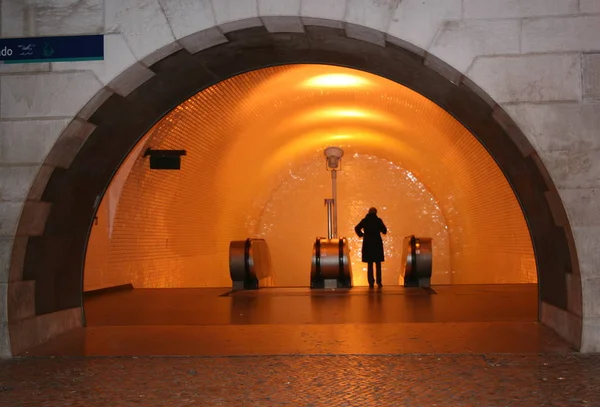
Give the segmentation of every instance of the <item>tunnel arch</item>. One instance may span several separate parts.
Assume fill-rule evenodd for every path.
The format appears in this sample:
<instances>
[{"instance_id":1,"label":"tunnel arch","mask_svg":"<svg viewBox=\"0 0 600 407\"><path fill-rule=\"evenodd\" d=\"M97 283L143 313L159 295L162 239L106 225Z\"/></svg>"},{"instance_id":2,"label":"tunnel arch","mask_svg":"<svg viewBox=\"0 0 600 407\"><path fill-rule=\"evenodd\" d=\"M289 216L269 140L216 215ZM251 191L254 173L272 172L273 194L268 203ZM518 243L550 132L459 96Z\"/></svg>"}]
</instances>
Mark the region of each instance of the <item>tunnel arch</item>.
<instances>
[{"instance_id":1,"label":"tunnel arch","mask_svg":"<svg viewBox=\"0 0 600 407\"><path fill-rule=\"evenodd\" d=\"M39 236L29 236L22 256L13 256L13 263L22 261L23 279L35 281L35 311L37 315L82 307L82 273L85 248L97 205L115 172L127 154L144 134L170 110L199 91L234 75L269 66L299 63L317 63L350 67L384 77L404 85L430 99L452 115L476 137L494 158L514 190L528 223L536 256L542 313L545 304L566 310L571 291L580 292L582 287L566 285L567 275L578 269L575 245L567 218L558 193L540 158L525 136L503 110L470 80L433 56L413 52L388 41L382 46L346 37L343 30L318 26L306 26L304 33L270 33L260 26L226 33L228 42L191 55L186 49L175 52L149 66L154 75L125 96L113 94L105 100L99 94L93 102L102 101L87 116L86 120L79 118L67 131L77 130L75 134L64 134L49 155L54 158L72 154L73 147L68 140L88 137L66 169L54 168L40 199L48 210L43 230ZM24 207L20 224L28 222L40 208L32 203ZM570 338L578 347L580 334L575 333L575 339Z\"/></svg>"},{"instance_id":2,"label":"tunnel arch","mask_svg":"<svg viewBox=\"0 0 600 407\"><path fill-rule=\"evenodd\" d=\"M345 152L338 185L340 234L349 242L354 286L367 286L365 265L360 261L360 240L351 232L369 204L378 206L390 232L385 238L386 263L382 274L387 286L400 283L403 238L414 233L433 238L433 285L538 283L530 235L514 193L493 159L475 138L447 112L414 91L382 77L347 68L316 64L295 64L264 68L237 75L204 89L172 110L145 135L104 194L90 236L84 268L84 292L132 283L136 288L227 287L231 285L228 269L228 242L252 237L266 239L271 250L276 287L308 287L308 261L315 236L326 236L326 221L320 197L327 197L330 181L323 167L323 149L327 144L342 147ZM151 170L143 153L147 148L186 149L180 172Z\"/></svg>"}]
</instances>

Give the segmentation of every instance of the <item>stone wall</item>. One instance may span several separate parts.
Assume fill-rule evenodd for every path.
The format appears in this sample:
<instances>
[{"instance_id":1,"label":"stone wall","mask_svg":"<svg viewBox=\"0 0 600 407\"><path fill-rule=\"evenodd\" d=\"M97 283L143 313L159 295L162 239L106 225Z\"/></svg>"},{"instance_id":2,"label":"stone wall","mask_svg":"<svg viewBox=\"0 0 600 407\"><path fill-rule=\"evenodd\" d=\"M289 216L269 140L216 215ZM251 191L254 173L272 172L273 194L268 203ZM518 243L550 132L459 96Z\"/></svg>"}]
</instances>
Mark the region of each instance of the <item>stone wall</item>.
<instances>
[{"instance_id":1,"label":"stone wall","mask_svg":"<svg viewBox=\"0 0 600 407\"><path fill-rule=\"evenodd\" d=\"M84 121L112 94L127 95L155 74L147 67L182 48L193 53L227 41L225 33L253 26L263 26L271 32L300 32L307 24L342 28L348 36L384 46L386 39L425 56L425 63L455 82L463 75L487 92L481 96L495 100L513 117L539 153L561 195L576 242L581 274L570 274L567 280L570 292L568 312L550 306L542 307L542 317L552 321L559 332L575 328L583 321L581 350L600 351L600 295L599 251L600 233L599 164L600 136L600 3L595 0L328 0L184 0L176 2L164 0L30 0L2 0L1 5L1 35L7 37L105 33L105 61L89 62L0 65L0 304L0 352L9 356L8 327L36 320L32 303L34 284L23 280L22 268L27 238L42 234L49 206L40 198L54 168L67 168L94 126ZM62 324L64 330L81 322L69 316L70 323ZM32 331L31 335L42 339L48 332ZM44 324L28 324L47 331ZM455 68L450 71L440 60Z\"/></svg>"}]
</instances>

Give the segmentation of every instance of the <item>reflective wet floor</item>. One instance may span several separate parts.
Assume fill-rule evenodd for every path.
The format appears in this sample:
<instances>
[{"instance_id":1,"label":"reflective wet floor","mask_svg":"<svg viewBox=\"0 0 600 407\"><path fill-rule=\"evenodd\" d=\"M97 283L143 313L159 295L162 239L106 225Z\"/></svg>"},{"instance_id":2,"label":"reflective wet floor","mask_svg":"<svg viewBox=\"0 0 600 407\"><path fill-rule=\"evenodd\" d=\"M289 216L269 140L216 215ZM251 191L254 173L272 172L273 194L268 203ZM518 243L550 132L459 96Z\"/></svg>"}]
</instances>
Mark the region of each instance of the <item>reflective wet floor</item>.
<instances>
[{"instance_id":1,"label":"reflective wet floor","mask_svg":"<svg viewBox=\"0 0 600 407\"><path fill-rule=\"evenodd\" d=\"M85 303L88 326L129 325L178 325L333 324L372 324L387 323L533 321L537 320L537 287L533 285L468 285L462 286L438 286L428 289L387 286L380 289L370 289L363 287L348 289L311 290L307 288L271 288L232 292L228 289L138 289L88 298Z\"/></svg>"},{"instance_id":2,"label":"reflective wet floor","mask_svg":"<svg viewBox=\"0 0 600 407\"><path fill-rule=\"evenodd\" d=\"M569 352L571 348L551 330L537 323L537 290L535 285L497 285L493 286L439 286L429 289L394 287L371 290L359 287L348 290L312 290L301 288L277 288L254 291L232 292L226 289L139 289L95 296L86 299L87 327L74 330L26 353L30 356L155 356L337 355L427 354L470 353L518 353Z\"/></svg>"},{"instance_id":3,"label":"reflective wet floor","mask_svg":"<svg viewBox=\"0 0 600 407\"><path fill-rule=\"evenodd\" d=\"M380 291L359 288L327 292L298 289L280 289L233 293L225 289L175 290L136 290L92 297L86 301L88 327L68 333L16 359L0 361L0 406L269 406L416 406L421 407L600 406L600 355L578 355L549 329L536 323L537 295L535 286L453 286L428 290L387 287Z\"/></svg>"}]
</instances>

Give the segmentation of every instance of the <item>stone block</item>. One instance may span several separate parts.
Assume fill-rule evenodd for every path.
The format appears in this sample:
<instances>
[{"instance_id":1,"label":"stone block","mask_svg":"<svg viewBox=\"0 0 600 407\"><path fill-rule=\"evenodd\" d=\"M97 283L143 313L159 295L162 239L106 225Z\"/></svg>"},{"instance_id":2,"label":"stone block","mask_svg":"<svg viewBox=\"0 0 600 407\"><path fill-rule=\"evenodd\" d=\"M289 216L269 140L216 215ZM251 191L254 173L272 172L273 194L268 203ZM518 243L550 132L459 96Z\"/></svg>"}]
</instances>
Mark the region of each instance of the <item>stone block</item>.
<instances>
[{"instance_id":1,"label":"stone block","mask_svg":"<svg viewBox=\"0 0 600 407\"><path fill-rule=\"evenodd\" d=\"M448 20L455 20L461 18L461 0L403 0L394 11L393 17L388 32L389 35L405 41L423 49L428 49L443 21Z\"/></svg>"},{"instance_id":2,"label":"stone block","mask_svg":"<svg viewBox=\"0 0 600 407\"><path fill-rule=\"evenodd\" d=\"M583 96L587 98L600 98L600 53L596 53L592 54L585 54L582 56L583 82Z\"/></svg>"},{"instance_id":3,"label":"stone block","mask_svg":"<svg viewBox=\"0 0 600 407\"><path fill-rule=\"evenodd\" d=\"M8 321L15 321L21 319L35 317L35 281L21 281L19 282L13 282L8 285Z\"/></svg>"},{"instance_id":4,"label":"stone block","mask_svg":"<svg viewBox=\"0 0 600 407\"><path fill-rule=\"evenodd\" d=\"M33 120L0 122L0 164L38 164L43 162L58 138L70 121L65 119L58 120Z\"/></svg>"},{"instance_id":5,"label":"stone block","mask_svg":"<svg viewBox=\"0 0 600 407\"><path fill-rule=\"evenodd\" d=\"M405 50L409 51L413 53L417 56L423 58L429 54L425 50L413 44L398 38L389 34L386 34L386 42L397 46Z\"/></svg>"},{"instance_id":6,"label":"stone block","mask_svg":"<svg viewBox=\"0 0 600 407\"><path fill-rule=\"evenodd\" d=\"M226 33L233 32L239 30L243 30L249 28L258 27L262 27L263 24L261 19L257 17L253 18L250 18L242 20L225 23L219 26L221 32Z\"/></svg>"},{"instance_id":7,"label":"stone block","mask_svg":"<svg viewBox=\"0 0 600 407\"><path fill-rule=\"evenodd\" d=\"M600 189L590 188L583 188L579 189L558 189L564 204L572 226L600 226Z\"/></svg>"},{"instance_id":8,"label":"stone block","mask_svg":"<svg viewBox=\"0 0 600 407\"><path fill-rule=\"evenodd\" d=\"M304 33L304 28L301 20L299 17L291 16L286 17L270 16L266 16L261 18L265 27L268 31L273 33L284 32L289 32Z\"/></svg>"},{"instance_id":9,"label":"stone block","mask_svg":"<svg viewBox=\"0 0 600 407\"><path fill-rule=\"evenodd\" d=\"M595 16L556 17L537 19L529 19L522 22L521 43L522 53L554 52L571 51L581 51L598 50L600 46L597 39L600 38L600 16Z\"/></svg>"},{"instance_id":10,"label":"stone block","mask_svg":"<svg viewBox=\"0 0 600 407\"><path fill-rule=\"evenodd\" d=\"M33 166L12 166L4 167L0 166L0 201L10 201L21 202L26 200L29 190L36 176L39 169L38 165Z\"/></svg>"},{"instance_id":11,"label":"stone block","mask_svg":"<svg viewBox=\"0 0 600 407\"><path fill-rule=\"evenodd\" d=\"M308 17L302 17L301 20L304 26L319 26L338 29L344 29L344 24L342 21L325 19L316 18Z\"/></svg>"},{"instance_id":12,"label":"stone block","mask_svg":"<svg viewBox=\"0 0 600 407\"><path fill-rule=\"evenodd\" d=\"M538 152L534 152L527 157L527 158L531 160L534 166L535 171L539 172L540 177L544 184L544 187L548 189L544 193L544 200L548 201L547 193L554 193L558 196L558 191L553 191L550 186L554 185L553 181L550 174L547 170L547 168L541 158L537 153ZM554 199L560 200L560 196L556 197L555 195ZM553 216L553 220L556 222L557 218ZM531 171L534 168L530 168ZM550 214L554 215L553 213Z\"/></svg>"},{"instance_id":13,"label":"stone block","mask_svg":"<svg viewBox=\"0 0 600 407\"><path fill-rule=\"evenodd\" d=\"M468 75L474 82L480 86L497 102L556 101L569 101L581 99L580 58L575 54L542 54L540 55L483 57L476 59Z\"/></svg>"},{"instance_id":14,"label":"stone block","mask_svg":"<svg viewBox=\"0 0 600 407\"><path fill-rule=\"evenodd\" d=\"M557 188L571 189L586 188L596 188L600 187L600 149L584 150L566 149L541 152L545 164L548 169Z\"/></svg>"},{"instance_id":15,"label":"stone block","mask_svg":"<svg viewBox=\"0 0 600 407\"><path fill-rule=\"evenodd\" d=\"M519 32L520 22L516 20L499 20L495 21L449 21L443 24L428 51L463 73L471 66L475 57L485 55L519 53Z\"/></svg>"},{"instance_id":16,"label":"stone block","mask_svg":"<svg viewBox=\"0 0 600 407\"><path fill-rule=\"evenodd\" d=\"M580 12L583 13L600 13L600 2L597 0L579 0L580 6Z\"/></svg>"},{"instance_id":17,"label":"stone block","mask_svg":"<svg viewBox=\"0 0 600 407\"><path fill-rule=\"evenodd\" d=\"M259 17L257 0L213 0L213 8L216 20L216 23L220 25L237 21L242 22L247 19L253 19L257 20L258 15ZM243 27L237 29L247 28L249 27Z\"/></svg>"},{"instance_id":18,"label":"stone block","mask_svg":"<svg viewBox=\"0 0 600 407\"><path fill-rule=\"evenodd\" d=\"M582 316L582 284L581 277L579 274L565 273L565 279L567 288L568 304L568 311L573 314L580 317Z\"/></svg>"},{"instance_id":19,"label":"stone block","mask_svg":"<svg viewBox=\"0 0 600 407\"><path fill-rule=\"evenodd\" d=\"M121 33L125 38L137 60L140 60L157 50L162 48L175 41L171 28L157 0L105 0L105 24L107 33Z\"/></svg>"},{"instance_id":20,"label":"stone block","mask_svg":"<svg viewBox=\"0 0 600 407\"><path fill-rule=\"evenodd\" d=\"M600 353L600 318L584 318L582 326L582 342L580 351L583 353Z\"/></svg>"},{"instance_id":21,"label":"stone block","mask_svg":"<svg viewBox=\"0 0 600 407\"><path fill-rule=\"evenodd\" d=\"M42 165L39 170L34 180L26 200L40 200L43 194L49 180L55 168L54 166L46 165Z\"/></svg>"},{"instance_id":22,"label":"stone block","mask_svg":"<svg viewBox=\"0 0 600 407\"><path fill-rule=\"evenodd\" d=\"M258 11L260 16L299 16L301 7L301 0L258 0Z\"/></svg>"},{"instance_id":23,"label":"stone block","mask_svg":"<svg viewBox=\"0 0 600 407\"><path fill-rule=\"evenodd\" d=\"M95 125L77 118L71 121L65 130L58 139L48 156L45 163L47 165L67 169L83 144L95 128Z\"/></svg>"},{"instance_id":24,"label":"stone block","mask_svg":"<svg viewBox=\"0 0 600 407\"><path fill-rule=\"evenodd\" d=\"M106 87L99 90L81 109L76 116L84 120L88 120L104 102L105 102L114 94L109 88L108 90Z\"/></svg>"},{"instance_id":25,"label":"stone block","mask_svg":"<svg viewBox=\"0 0 600 407\"><path fill-rule=\"evenodd\" d=\"M579 349L581 345L582 322L581 318L565 310L556 307L542 301L540 308L540 321L554 330L564 339L573 346L574 349Z\"/></svg>"},{"instance_id":26,"label":"stone block","mask_svg":"<svg viewBox=\"0 0 600 407\"><path fill-rule=\"evenodd\" d=\"M432 54L426 53L423 64L428 67L429 67L456 85L460 83L462 77L462 73L447 63L436 56Z\"/></svg>"},{"instance_id":27,"label":"stone block","mask_svg":"<svg viewBox=\"0 0 600 407\"><path fill-rule=\"evenodd\" d=\"M398 0L380 0L376 1L368 0L348 0L347 4L345 20L348 23L369 28L383 33L387 33L391 22L399 2Z\"/></svg>"},{"instance_id":28,"label":"stone block","mask_svg":"<svg viewBox=\"0 0 600 407\"><path fill-rule=\"evenodd\" d=\"M27 250L28 241L28 237L15 237L13 242L10 263L8 282L23 281L23 268L26 254Z\"/></svg>"},{"instance_id":29,"label":"stone block","mask_svg":"<svg viewBox=\"0 0 600 407\"><path fill-rule=\"evenodd\" d=\"M43 234L47 218L51 207L51 203L40 201L29 201L24 203L22 213L19 221L17 233L18 236L39 236Z\"/></svg>"},{"instance_id":30,"label":"stone block","mask_svg":"<svg viewBox=\"0 0 600 407\"><path fill-rule=\"evenodd\" d=\"M578 0L464 0L464 18L470 19L473 18L481 19L496 18L518 18L540 16L578 14Z\"/></svg>"},{"instance_id":31,"label":"stone block","mask_svg":"<svg viewBox=\"0 0 600 407\"><path fill-rule=\"evenodd\" d=\"M0 237L11 237L15 235L23 207L23 203L15 202L4 202L0 201Z\"/></svg>"},{"instance_id":32,"label":"stone block","mask_svg":"<svg viewBox=\"0 0 600 407\"><path fill-rule=\"evenodd\" d=\"M13 247L13 238L4 236L5 237L0 237L0 283L4 283L9 281L9 274L11 259L11 255Z\"/></svg>"},{"instance_id":33,"label":"stone block","mask_svg":"<svg viewBox=\"0 0 600 407\"><path fill-rule=\"evenodd\" d=\"M583 315L587 318L600 318L600 269L596 269L594 274L589 274L585 276L582 276L582 293L584 301L583 304Z\"/></svg>"},{"instance_id":34,"label":"stone block","mask_svg":"<svg viewBox=\"0 0 600 407\"><path fill-rule=\"evenodd\" d=\"M154 76L154 72L140 63L135 63L128 68L109 83L107 84L107 88L113 92L122 96L125 97L139 86Z\"/></svg>"},{"instance_id":35,"label":"stone block","mask_svg":"<svg viewBox=\"0 0 600 407\"><path fill-rule=\"evenodd\" d=\"M350 38L354 38L381 46L385 46L385 36L384 32L372 29L364 26L348 23L345 26L346 35Z\"/></svg>"},{"instance_id":36,"label":"stone block","mask_svg":"<svg viewBox=\"0 0 600 407\"><path fill-rule=\"evenodd\" d=\"M8 299L8 288L9 284L5 282L1 282L0 285L0 299L4 300ZM6 324L8 321L8 308L7 306L3 306L1 307L0 308L0 324Z\"/></svg>"},{"instance_id":37,"label":"stone block","mask_svg":"<svg viewBox=\"0 0 600 407\"><path fill-rule=\"evenodd\" d=\"M0 64L0 74L13 73L27 73L46 72L50 72L50 63L22 63L18 64Z\"/></svg>"},{"instance_id":38,"label":"stone block","mask_svg":"<svg viewBox=\"0 0 600 407\"><path fill-rule=\"evenodd\" d=\"M182 49L182 46L177 42L169 44L148 55L140 61L144 64L149 67L158 62L178 51Z\"/></svg>"},{"instance_id":39,"label":"stone block","mask_svg":"<svg viewBox=\"0 0 600 407\"><path fill-rule=\"evenodd\" d=\"M526 103L504 106L505 110L509 113L538 151L561 150L568 150L583 151L600 148L600 139L597 132L600 127L600 103L595 102L587 103L567 103L533 104Z\"/></svg>"},{"instance_id":40,"label":"stone block","mask_svg":"<svg viewBox=\"0 0 600 407\"><path fill-rule=\"evenodd\" d=\"M90 34L99 34L103 33L104 27L104 0L34 0L29 2L29 14L33 22L36 35L43 36L73 35Z\"/></svg>"},{"instance_id":41,"label":"stone block","mask_svg":"<svg viewBox=\"0 0 600 407\"><path fill-rule=\"evenodd\" d=\"M598 271L600 270L600 253L597 248L600 247L600 227L596 226L589 226L573 226L572 231L575 241L580 267L580 272L582 281L592 276L598 275Z\"/></svg>"},{"instance_id":42,"label":"stone block","mask_svg":"<svg viewBox=\"0 0 600 407\"><path fill-rule=\"evenodd\" d=\"M82 326L82 312L81 308L72 308L56 312L40 315L30 318L20 320L10 323L10 342L13 355L26 354L27 350L46 342L63 333Z\"/></svg>"},{"instance_id":43,"label":"stone block","mask_svg":"<svg viewBox=\"0 0 600 407\"><path fill-rule=\"evenodd\" d=\"M30 19L26 19L25 16L27 12L28 2L19 0L0 1L1 13L0 12L1 25L1 33L2 37L16 37L35 36L34 27Z\"/></svg>"},{"instance_id":44,"label":"stone block","mask_svg":"<svg viewBox=\"0 0 600 407\"><path fill-rule=\"evenodd\" d=\"M533 146L522 131L517 125L510 115L499 105L496 105L492 113L492 116L497 123L501 126L508 135L524 157L529 155L535 151Z\"/></svg>"},{"instance_id":45,"label":"stone block","mask_svg":"<svg viewBox=\"0 0 600 407\"><path fill-rule=\"evenodd\" d=\"M179 40L180 44L189 52L193 54L208 48L224 43L229 42L223 33L218 28L214 27L188 36Z\"/></svg>"},{"instance_id":46,"label":"stone block","mask_svg":"<svg viewBox=\"0 0 600 407\"><path fill-rule=\"evenodd\" d=\"M347 0L303 0L302 3L300 12L301 16L306 17L330 20L339 21L343 21L346 14Z\"/></svg>"},{"instance_id":47,"label":"stone block","mask_svg":"<svg viewBox=\"0 0 600 407\"><path fill-rule=\"evenodd\" d=\"M67 73L52 73L36 75L12 75L0 77L0 91L1 95L0 108L0 118L54 117L73 117L90 98L101 89L101 84L92 72L69 72Z\"/></svg>"},{"instance_id":48,"label":"stone block","mask_svg":"<svg viewBox=\"0 0 600 407\"><path fill-rule=\"evenodd\" d=\"M566 227L570 225L568 217L565 210L561 199L559 193L555 190L551 191L546 191L543 193L553 218L555 225L561 227ZM548 182L547 180L544 181Z\"/></svg>"},{"instance_id":49,"label":"stone block","mask_svg":"<svg viewBox=\"0 0 600 407\"><path fill-rule=\"evenodd\" d=\"M178 39L215 26L215 17L212 8L211 0L180 0L176 1L168 0L159 0L164 12L176 38Z\"/></svg>"},{"instance_id":50,"label":"stone block","mask_svg":"<svg viewBox=\"0 0 600 407\"><path fill-rule=\"evenodd\" d=\"M104 60L100 61L62 62L56 63L52 63L52 70L55 72L79 70L89 70L95 73L97 77L104 86L110 83L116 77L128 68L138 62L122 36L118 34L109 34L104 36L104 49L105 55Z\"/></svg>"},{"instance_id":51,"label":"stone block","mask_svg":"<svg viewBox=\"0 0 600 407\"><path fill-rule=\"evenodd\" d=\"M12 357L11 344L10 344L8 323L0 323L0 358L8 358Z\"/></svg>"},{"instance_id":52,"label":"stone block","mask_svg":"<svg viewBox=\"0 0 600 407\"><path fill-rule=\"evenodd\" d=\"M467 76L463 75L461 79L461 84L463 85L474 93L486 103L493 110L497 104L497 103L487 91L477 84Z\"/></svg>"}]
</instances>

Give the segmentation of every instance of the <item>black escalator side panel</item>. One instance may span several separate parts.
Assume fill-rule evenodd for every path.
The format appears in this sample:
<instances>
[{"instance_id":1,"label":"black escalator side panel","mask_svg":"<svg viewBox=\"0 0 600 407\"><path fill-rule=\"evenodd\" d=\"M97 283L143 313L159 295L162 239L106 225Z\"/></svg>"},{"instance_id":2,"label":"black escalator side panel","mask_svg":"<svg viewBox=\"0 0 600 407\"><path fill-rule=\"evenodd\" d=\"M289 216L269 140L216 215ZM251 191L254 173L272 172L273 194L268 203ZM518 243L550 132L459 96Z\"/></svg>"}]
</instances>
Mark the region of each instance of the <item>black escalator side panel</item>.
<instances>
[{"instance_id":1,"label":"black escalator side panel","mask_svg":"<svg viewBox=\"0 0 600 407\"><path fill-rule=\"evenodd\" d=\"M338 257L339 277L340 281L345 281L343 262L343 255L344 243L343 239L339 239L338 252Z\"/></svg>"},{"instance_id":2,"label":"black escalator side panel","mask_svg":"<svg viewBox=\"0 0 600 407\"><path fill-rule=\"evenodd\" d=\"M249 238L245 240L244 253L244 266L245 270L244 289L258 289L258 282L254 275L253 277L250 272L250 257L251 239Z\"/></svg>"},{"instance_id":3,"label":"black escalator side panel","mask_svg":"<svg viewBox=\"0 0 600 407\"><path fill-rule=\"evenodd\" d=\"M318 280L322 280L322 273L320 261L320 256L321 258L320 251L320 239L317 239L315 244L316 264L316 276Z\"/></svg>"}]
</instances>

